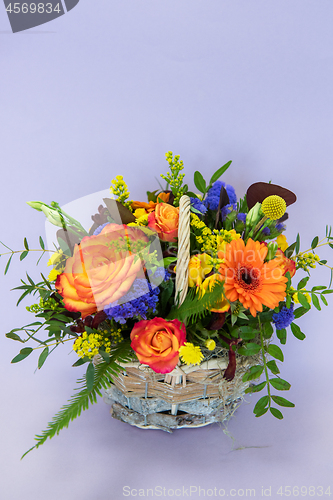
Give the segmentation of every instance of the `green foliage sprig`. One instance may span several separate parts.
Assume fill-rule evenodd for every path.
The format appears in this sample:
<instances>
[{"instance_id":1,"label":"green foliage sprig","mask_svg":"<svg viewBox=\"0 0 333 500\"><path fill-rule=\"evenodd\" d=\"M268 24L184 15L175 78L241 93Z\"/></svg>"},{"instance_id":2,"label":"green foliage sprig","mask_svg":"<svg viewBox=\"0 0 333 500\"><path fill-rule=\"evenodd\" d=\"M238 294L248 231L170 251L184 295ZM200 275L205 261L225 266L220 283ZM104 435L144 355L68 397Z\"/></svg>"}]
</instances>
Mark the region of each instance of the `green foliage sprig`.
<instances>
[{"instance_id":1,"label":"green foliage sprig","mask_svg":"<svg viewBox=\"0 0 333 500\"><path fill-rule=\"evenodd\" d=\"M39 435L36 435L35 440L38 442L21 457L23 458L32 450L39 447L49 438L51 439L54 435L59 433L63 428L68 427L69 423L79 416L84 410L88 409L89 405L97 402L97 396L102 396L102 388L107 389L113 377L116 377L122 367L117 363L123 363L127 362L131 359L130 352L130 344L128 340L113 349L110 357L109 362L102 361L95 368L92 362L89 363L86 374L76 382L80 385L77 389L78 393L71 397L67 404L65 404L48 425L46 430Z\"/></svg>"}]
</instances>

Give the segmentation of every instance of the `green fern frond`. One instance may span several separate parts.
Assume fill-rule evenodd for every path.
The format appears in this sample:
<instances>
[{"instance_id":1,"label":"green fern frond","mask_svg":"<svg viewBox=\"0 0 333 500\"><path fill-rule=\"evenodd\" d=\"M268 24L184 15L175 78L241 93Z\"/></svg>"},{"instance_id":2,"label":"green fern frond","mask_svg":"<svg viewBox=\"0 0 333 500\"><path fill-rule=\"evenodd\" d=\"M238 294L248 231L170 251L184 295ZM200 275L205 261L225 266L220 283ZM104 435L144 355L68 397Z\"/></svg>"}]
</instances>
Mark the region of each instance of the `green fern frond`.
<instances>
[{"instance_id":1,"label":"green fern frond","mask_svg":"<svg viewBox=\"0 0 333 500\"><path fill-rule=\"evenodd\" d=\"M167 319L178 319L184 323L196 322L210 312L210 309L221 299L224 289L224 282L216 282L211 291L206 292L201 298L198 292L197 294L195 288L191 289L182 305L178 308L172 309Z\"/></svg>"},{"instance_id":2,"label":"green fern frond","mask_svg":"<svg viewBox=\"0 0 333 500\"><path fill-rule=\"evenodd\" d=\"M96 403L97 399L97 395L102 396L101 392L102 388L106 389L109 385L111 379L117 376L121 368L117 362L125 362L130 360L130 343L127 341L122 343L114 349L113 349L108 363L103 361L95 367L94 380L91 391L87 387L87 383L85 375L76 382L80 385L75 390L80 392L76 394L65 404L48 425L46 430L39 435L35 435L36 444L23 454L22 458L35 448L39 447L49 438L51 439L55 434L59 434L60 430L68 426L70 422L80 415L82 411L88 409L90 403Z\"/></svg>"}]
</instances>

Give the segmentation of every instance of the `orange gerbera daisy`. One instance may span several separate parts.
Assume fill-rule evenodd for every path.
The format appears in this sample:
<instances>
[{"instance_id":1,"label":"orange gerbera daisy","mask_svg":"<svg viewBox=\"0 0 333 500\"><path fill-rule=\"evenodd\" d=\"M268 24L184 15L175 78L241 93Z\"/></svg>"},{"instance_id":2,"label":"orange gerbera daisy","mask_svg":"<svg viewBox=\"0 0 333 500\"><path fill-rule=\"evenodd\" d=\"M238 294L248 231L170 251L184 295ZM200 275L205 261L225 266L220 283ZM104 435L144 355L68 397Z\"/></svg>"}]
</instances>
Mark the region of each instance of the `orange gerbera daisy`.
<instances>
[{"instance_id":1,"label":"orange gerbera daisy","mask_svg":"<svg viewBox=\"0 0 333 500\"><path fill-rule=\"evenodd\" d=\"M272 309L278 306L279 302L285 299L287 278L284 276L278 259L273 259L265 263L264 260L268 251L267 246L263 243L249 239L246 245L242 239L237 239L228 244L224 252L218 252L218 257L224 260L219 269L219 272L225 282L224 286L226 298L232 302L238 300L242 303L244 307L250 310L251 314L255 317L257 313L262 311L262 306L264 305Z\"/></svg>"}]
</instances>

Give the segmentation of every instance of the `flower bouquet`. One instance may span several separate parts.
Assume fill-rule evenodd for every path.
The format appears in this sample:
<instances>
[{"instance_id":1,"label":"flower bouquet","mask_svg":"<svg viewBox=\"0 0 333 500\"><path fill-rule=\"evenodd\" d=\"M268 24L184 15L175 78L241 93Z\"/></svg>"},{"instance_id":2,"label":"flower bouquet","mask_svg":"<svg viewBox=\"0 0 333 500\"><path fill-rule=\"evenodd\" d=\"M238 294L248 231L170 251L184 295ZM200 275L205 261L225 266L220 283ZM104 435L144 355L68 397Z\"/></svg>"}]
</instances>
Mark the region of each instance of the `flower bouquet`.
<instances>
[{"instance_id":1,"label":"flower bouquet","mask_svg":"<svg viewBox=\"0 0 333 500\"><path fill-rule=\"evenodd\" d=\"M331 293L332 268L315 253L323 244L332 247L331 227L326 226L326 237L320 240L316 235L308 250L300 251L300 236L289 246L284 235L287 207L296 201L296 196L288 189L270 183L258 182L249 187L244 198L237 200L234 188L219 179L231 165L230 161L217 170L207 184L200 172L194 173L195 194L184 184L183 163L169 151L166 155L170 170L162 177L167 185L149 193L147 202L129 200L129 192L121 175L112 180L111 198L106 198L92 219L93 225L87 230L56 203L28 202L31 207L44 213L50 223L57 227L55 248L48 249L40 236L40 249L31 250L25 237L23 250L15 251L8 247L9 260L5 268L5 275L15 253L19 253L21 261L32 251L52 254L47 264L52 267L47 279L41 272L41 280L36 282L28 275L16 289L23 291L18 303L28 295L37 296L36 303L27 307L37 320L5 334L8 338L31 346L22 348L12 363L20 362L36 350L39 354L37 367L41 369L50 353L68 341L78 357L73 366L87 365L85 374L78 382L79 386L74 397L60 410L41 435L36 436L35 449L66 426L103 393L105 401L111 404L113 417L136 426L171 431L180 427L195 427L228 420L246 393L266 391L253 408L256 418L269 412L278 419L284 418L278 407L294 407L293 403L278 394L289 389L291 385L281 377L278 365L284 358L280 345L285 344L287 327L298 340L306 337L295 321L310 310L312 304L319 311L322 304L327 305L327 295ZM318 265L331 269L330 285L307 287L310 271ZM295 273L305 275L295 284Z\"/></svg>"}]
</instances>

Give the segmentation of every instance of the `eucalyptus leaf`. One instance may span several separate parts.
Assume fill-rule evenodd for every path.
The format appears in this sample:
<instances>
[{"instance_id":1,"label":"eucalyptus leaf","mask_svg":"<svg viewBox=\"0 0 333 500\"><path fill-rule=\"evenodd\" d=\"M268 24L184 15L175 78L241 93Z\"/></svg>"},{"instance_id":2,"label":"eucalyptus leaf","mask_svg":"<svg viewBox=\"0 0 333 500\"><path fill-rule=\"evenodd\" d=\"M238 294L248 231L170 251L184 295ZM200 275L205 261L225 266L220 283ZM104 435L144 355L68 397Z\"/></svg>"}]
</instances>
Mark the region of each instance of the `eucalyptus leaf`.
<instances>
[{"instance_id":1,"label":"eucalyptus leaf","mask_svg":"<svg viewBox=\"0 0 333 500\"><path fill-rule=\"evenodd\" d=\"M47 347L45 347L39 357L38 362L38 368L40 369L43 365L45 362L45 361L49 354L49 348Z\"/></svg>"},{"instance_id":2,"label":"eucalyptus leaf","mask_svg":"<svg viewBox=\"0 0 333 500\"><path fill-rule=\"evenodd\" d=\"M21 361L31 354L31 353L33 350L33 348L28 347L22 349L19 354L12 359L11 363L16 363Z\"/></svg>"}]
</instances>

